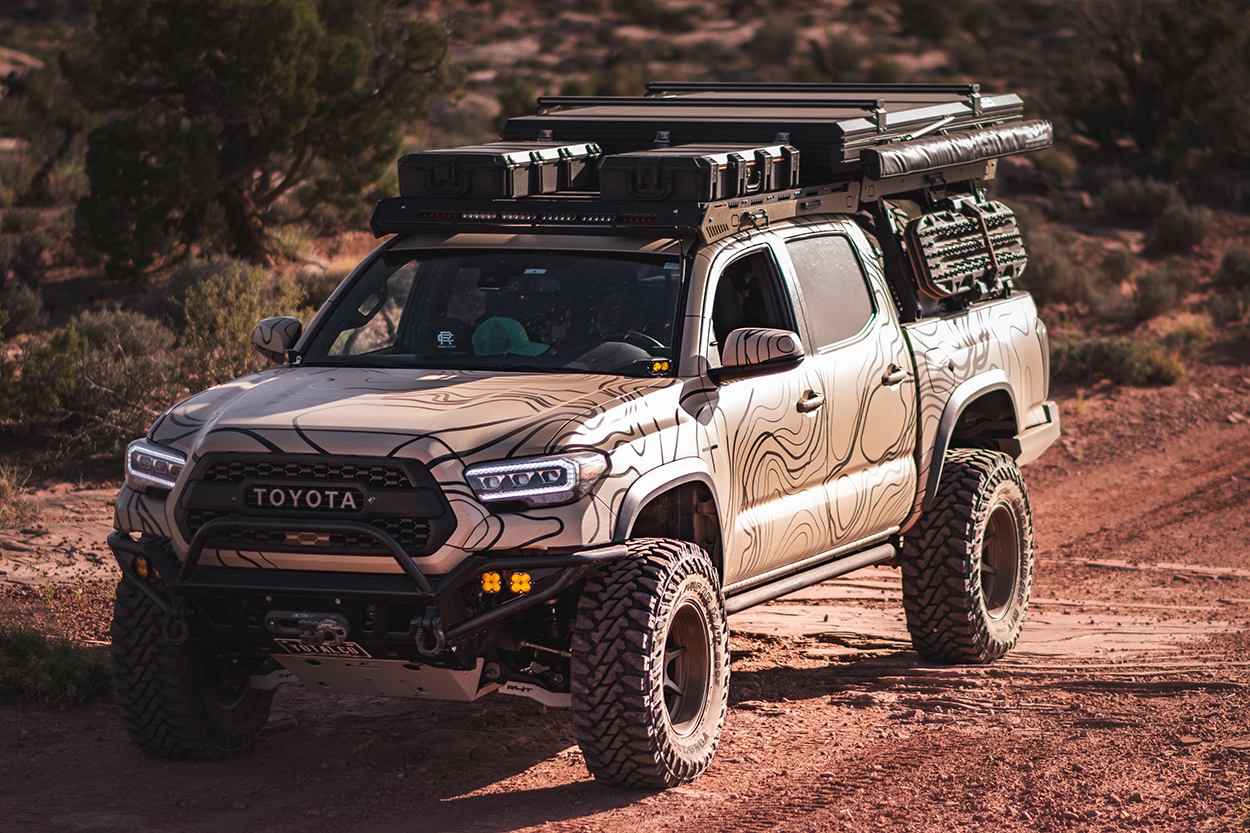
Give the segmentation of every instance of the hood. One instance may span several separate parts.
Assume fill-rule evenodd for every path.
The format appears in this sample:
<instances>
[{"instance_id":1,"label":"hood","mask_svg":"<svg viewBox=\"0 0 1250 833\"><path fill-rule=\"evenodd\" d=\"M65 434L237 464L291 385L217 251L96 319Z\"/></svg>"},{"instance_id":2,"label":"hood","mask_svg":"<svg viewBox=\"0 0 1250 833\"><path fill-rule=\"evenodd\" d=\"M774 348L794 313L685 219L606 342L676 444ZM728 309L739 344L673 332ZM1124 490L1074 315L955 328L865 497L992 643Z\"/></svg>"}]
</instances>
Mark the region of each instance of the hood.
<instances>
[{"instance_id":1,"label":"hood","mask_svg":"<svg viewBox=\"0 0 1250 833\"><path fill-rule=\"evenodd\" d=\"M552 451L568 441L564 428L588 412L606 409L613 401L676 382L672 379L642 379L583 374L539 374L358 368L283 368L270 369L197 394L173 407L155 425L149 435L156 442L191 456L213 451L264 450L291 453L324 453L371 456L393 454L408 444L418 443L432 454L450 453L468 464L476 461Z\"/></svg>"}]
</instances>

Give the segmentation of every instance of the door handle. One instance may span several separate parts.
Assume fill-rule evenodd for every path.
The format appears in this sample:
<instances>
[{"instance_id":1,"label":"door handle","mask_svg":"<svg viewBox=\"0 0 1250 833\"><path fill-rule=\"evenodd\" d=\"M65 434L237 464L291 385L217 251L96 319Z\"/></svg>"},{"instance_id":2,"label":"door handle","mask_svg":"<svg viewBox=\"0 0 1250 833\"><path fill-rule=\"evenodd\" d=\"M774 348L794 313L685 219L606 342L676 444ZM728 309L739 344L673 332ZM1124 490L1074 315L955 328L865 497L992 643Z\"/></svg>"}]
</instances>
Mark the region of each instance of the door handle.
<instances>
[{"instance_id":1,"label":"door handle","mask_svg":"<svg viewBox=\"0 0 1250 833\"><path fill-rule=\"evenodd\" d=\"M808 390L804 395L796 404L796 408L799 413L810 413L822 407L825 401L825 397L821 394Z\"/></svg>"},{"instance_id":2,"label":"door handle","mask_svg":"<svg viewBox=\"0 0 1250 833\"><path fill-rule=\"evenodd\" d=\"M908 378L909 374L907 370L896 365L892 365L880 381L883 386L890 387L899 384Z\"/></svg>"}]
</instances>

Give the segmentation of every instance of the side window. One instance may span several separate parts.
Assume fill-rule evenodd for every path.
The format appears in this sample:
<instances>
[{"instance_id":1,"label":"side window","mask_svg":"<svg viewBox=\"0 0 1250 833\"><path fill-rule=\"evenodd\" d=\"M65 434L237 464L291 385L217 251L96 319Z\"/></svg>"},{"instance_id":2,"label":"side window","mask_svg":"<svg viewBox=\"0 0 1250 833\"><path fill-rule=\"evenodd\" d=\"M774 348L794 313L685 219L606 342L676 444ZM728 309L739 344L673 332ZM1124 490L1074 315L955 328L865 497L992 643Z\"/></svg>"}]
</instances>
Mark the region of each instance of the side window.
<instances>
[{"instance_id":1,"label":"side window","mask_svg":"<svg viewBox=\"0 0 1250 833\"><path fill-rule=\"evenodd\" d=\"M773 328L794 331L795 327L792 305L779 279L779 271L770 250L764 249L734 260L722 270L717 286L713 304L712 325L716 346L722 345L730 332L741 327Z\"/></svg>"},{"instance_id":2,"label":"side window","mask_svg":"<svg viewBox=\"0 0 1250 833\"><path fill-rule=\"evenodd\" d=\"M817 349L848 339L861 331L875 311L864 273L848 239L838 234L787 241L787 249L793 263L809 316L809 326Z\"/></svg>"}]
</instances>

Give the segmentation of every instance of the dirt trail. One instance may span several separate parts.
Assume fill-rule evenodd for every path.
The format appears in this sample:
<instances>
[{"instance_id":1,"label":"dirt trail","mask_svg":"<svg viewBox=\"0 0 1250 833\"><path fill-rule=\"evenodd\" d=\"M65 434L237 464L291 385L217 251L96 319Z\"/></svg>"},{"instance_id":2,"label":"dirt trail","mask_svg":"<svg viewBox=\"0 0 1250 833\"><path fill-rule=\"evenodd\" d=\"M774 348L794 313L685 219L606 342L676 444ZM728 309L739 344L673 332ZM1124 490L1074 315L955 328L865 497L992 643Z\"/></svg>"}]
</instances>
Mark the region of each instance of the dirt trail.
<instances>
[{"instance_id":1,"label":"dirt trail","mask_svg":"<svg viewBox=\"0 0 1250 833\"><path fill-rule=\"evenodd\" d=\"M254 754L223 764L168 762L145 757L127 743L112 706L61 712L0 708L0 815L13 830L329 831L346 829L612 831L1120 830L1229 831L1240 829L1249 802L1250 560L1247 556L1250 426L1227 423L1210 405L1179 389L1111 402L1093 398L1084 417L1070 420L1068 440L1027 470L1039 536L1039 569L1026 631L1017 651L989 667L951 668L923 664L909 648L900 606L897 570L876 567L734 616L732 705L722 746L708 775L691 785L661 793L636 793L600 787L588 776L564 713L525 700L495 696L468 705L310 694L292 685L280 688L270 723ZM72 587L80 576L110 575L100 532L107 528L108 490L50 498L43 531L0 533L0 567L10 588ZM1175 422L1133 421L1141 400ZM1189 404L1212 412L1207 419L1185 418Z\"/></svg>"}]
</instances>

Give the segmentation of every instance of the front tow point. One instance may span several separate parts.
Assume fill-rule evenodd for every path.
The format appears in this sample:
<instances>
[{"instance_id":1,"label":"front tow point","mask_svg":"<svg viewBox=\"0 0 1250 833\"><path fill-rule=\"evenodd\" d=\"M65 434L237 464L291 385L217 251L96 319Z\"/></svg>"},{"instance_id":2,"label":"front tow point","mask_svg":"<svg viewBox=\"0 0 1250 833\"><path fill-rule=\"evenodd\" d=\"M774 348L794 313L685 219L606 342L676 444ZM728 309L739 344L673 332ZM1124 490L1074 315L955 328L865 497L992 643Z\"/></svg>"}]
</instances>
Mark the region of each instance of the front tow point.
<instances>
[{"instance_id":1,"label":"front tow point","mask_svg":"<svg viewBox=\"0 0 1250 833\"><path fill-rule=\"evenodd\" d=\"M280 636L297 637L305 645L312 647L339 647L347 641L350 629L348 620L340 614L330 613L283 611L272 611L265 618L265 625L270 632Z\"/></svg>"}]
</instances>

